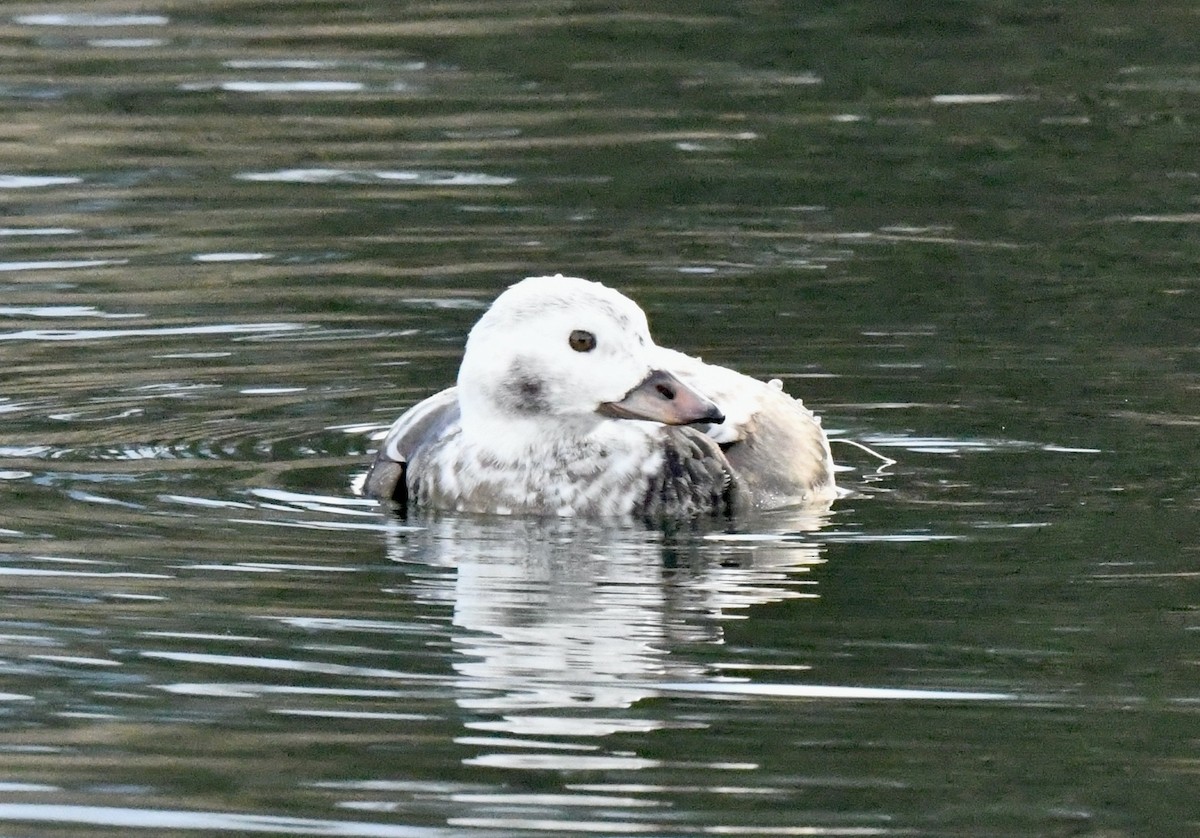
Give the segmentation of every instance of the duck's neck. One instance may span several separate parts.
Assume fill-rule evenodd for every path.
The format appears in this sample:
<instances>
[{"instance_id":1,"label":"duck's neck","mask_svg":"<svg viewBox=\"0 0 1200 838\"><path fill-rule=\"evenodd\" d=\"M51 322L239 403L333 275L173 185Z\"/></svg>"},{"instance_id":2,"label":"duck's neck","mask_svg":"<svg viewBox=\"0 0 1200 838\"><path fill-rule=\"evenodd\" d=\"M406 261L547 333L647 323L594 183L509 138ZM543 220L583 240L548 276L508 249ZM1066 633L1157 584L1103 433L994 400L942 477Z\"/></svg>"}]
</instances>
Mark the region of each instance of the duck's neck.
<instances>
[{"instance_id":1,"label":"duck's neck","mask_svg":"<svg viewBox=\"0 0 1200 838\"><path fill-rule=\"evenodd\" d=\"M463 439L474 449L499 463L522 463L548 450L558 450L564 447L585 448L592 433L603 418L598 416L562 417L507 415L501 416L486 410L471 410L464 404L461 419Z\"/></svg>"}]
</instances>

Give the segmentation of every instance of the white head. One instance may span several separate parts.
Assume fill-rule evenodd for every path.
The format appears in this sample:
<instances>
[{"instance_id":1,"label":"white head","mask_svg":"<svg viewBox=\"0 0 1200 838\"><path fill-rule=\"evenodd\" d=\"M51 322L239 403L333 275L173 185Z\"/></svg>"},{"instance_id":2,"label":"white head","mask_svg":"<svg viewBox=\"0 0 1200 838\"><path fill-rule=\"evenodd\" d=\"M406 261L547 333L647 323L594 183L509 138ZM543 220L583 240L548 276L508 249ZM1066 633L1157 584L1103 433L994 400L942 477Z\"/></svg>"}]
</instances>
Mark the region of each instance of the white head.
<instances>
[{"instance_id":1,"label":"white head","mask_svg":"<svg viewBox=\"0 0 1200 838\"><path fill-rule=\"evenodd\" d=\"M509 424L551 418L556 424L590 426L609 417L653 420L671 424L720 421L720 413L711 402L653 365L658 349L651 338L645 314L631 299L597 282L560 276L527 278L503 292L470 332L458 378L458 391L464 428L492 426L498 421Z\"/></svg>"}]
</instances>

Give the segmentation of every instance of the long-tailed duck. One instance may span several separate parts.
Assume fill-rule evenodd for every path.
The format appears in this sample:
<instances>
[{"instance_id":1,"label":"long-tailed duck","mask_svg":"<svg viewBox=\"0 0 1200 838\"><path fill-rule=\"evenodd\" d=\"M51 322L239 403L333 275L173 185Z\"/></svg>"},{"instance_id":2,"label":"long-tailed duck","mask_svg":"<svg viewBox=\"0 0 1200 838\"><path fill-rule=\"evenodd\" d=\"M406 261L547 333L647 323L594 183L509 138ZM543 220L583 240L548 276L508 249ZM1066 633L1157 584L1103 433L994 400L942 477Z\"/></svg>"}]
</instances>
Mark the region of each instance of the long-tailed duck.
<instances>
[{"instance_id":1,"label":"long-tailed duck","mask_svg":"<svg viewBox=\"0 0 1200 838\"><path fill-rule=\"evenodd\" d=\"M364 482L365 493L406 506L476 513L684 518L800 504L827 504L836 494L829 443L817 417L781 388L654 344L644 312L629 298L596 282L560 276L526 278L501 294L469 333L456 385L428 398L401 415L388 432Z\"/></svg>"}]
</instances>

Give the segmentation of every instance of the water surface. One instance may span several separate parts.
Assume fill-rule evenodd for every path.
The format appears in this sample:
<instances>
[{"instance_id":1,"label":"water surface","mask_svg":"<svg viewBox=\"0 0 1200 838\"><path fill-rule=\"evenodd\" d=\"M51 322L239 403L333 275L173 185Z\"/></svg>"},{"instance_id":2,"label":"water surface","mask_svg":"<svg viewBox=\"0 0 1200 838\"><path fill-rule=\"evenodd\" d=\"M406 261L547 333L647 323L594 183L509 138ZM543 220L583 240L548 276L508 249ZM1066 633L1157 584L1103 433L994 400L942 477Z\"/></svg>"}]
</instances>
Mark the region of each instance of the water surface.
<instances>
[{"instance_id":1,"label":"water surface","mask_svg":"<svg viewBox=\"0 0 1200 838\"><path fill-rule=\"evenodd\" d=\"M1069 3L1038 11L988 1L913 12L880 3L612 8L585 4L163 3L134 10L81 3L9 3L0 22L0 329L3 516L0 520L0 821L12 834L548 835L1175 835L1197 831L1198 701L1196 206L1194 11L1183 6ZM897 461L889 467L849 444L834 446L849 494L824 515L796 511L662 532L626 524L442 517L404 521L351 493L380 431L404 408L453 380L465 331L500 289L523 276L563 270L617 286L644 305L659 341L763 377L781 377L833 431Z\"/></svg>"}]
</instances>

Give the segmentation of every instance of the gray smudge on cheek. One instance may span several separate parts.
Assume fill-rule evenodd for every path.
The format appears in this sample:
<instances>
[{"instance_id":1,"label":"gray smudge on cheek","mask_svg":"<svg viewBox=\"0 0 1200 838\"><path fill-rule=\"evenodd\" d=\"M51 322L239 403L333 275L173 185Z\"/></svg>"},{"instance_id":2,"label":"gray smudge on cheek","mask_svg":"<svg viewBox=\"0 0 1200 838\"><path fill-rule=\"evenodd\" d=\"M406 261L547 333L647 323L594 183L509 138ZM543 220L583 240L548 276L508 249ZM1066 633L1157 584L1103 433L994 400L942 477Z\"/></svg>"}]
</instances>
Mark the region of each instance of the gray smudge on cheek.
<instances>
[{"instance_id":1,"label":"gray smudge on cheek","mask_svg":"<svg viewBox=\"0 0 1200 838\"><path fill-rule=\"evenodd\" d=\"M501 382L498 393L501 403L514 413L527 414L540 414L549 412L549 403L545 393L545 382L534 365L526 358L518 357L509 369Z\"/></svg>"}]
</instances>

